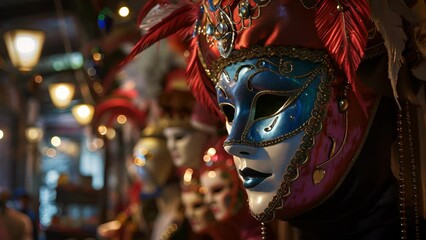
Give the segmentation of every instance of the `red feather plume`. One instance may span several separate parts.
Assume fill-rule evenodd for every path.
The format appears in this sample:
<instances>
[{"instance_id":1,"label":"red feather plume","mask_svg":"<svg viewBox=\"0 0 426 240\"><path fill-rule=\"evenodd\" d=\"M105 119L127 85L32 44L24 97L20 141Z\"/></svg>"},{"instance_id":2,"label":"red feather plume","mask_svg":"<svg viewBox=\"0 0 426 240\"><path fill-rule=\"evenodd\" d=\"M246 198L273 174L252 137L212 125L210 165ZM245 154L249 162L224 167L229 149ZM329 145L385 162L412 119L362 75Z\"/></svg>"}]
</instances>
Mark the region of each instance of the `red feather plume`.
<instances>
[{"instance_id":1,"label":"red feather plume","mask_svg":"<svg viewBox=\"0 0 426 240\"><path fill-rule=\"evenodd\" d=\"M203 66L198 57L198 37L194 37L191 42L191 53L188 64L186 72L187 72L188 80L189 85L195 98L203 104L208 110L212 111L219 121L223 122L225 121L224 116L221 112L219 108L217 103L215 85L207 75Z\"/></svg>"},{"instance_id":2,"label":"red feather plume","mask_svg":"<svg viewBox=\"0 0 426 240\"><path fill-rule=\"evenodd\" d=\"M188 4L174 11L158 23L149 29L148 31L139 41L133 48L129 55L121 62L121 65L125 65L135 57L141 52L160 40L166 38L171 35L176 33L187 32L194 27L198 14L198 5L194 4Z\"/></svg>"},{"instance_id":3,"label":"red feather plume","mask_svg":"<svg viewBox=\"0 0 426 240\"><path fill-rule=\"evenodd\" d=\"M366 25L369 21L370 17L370 8L367 0L320 0L317 5L315 23L318 35L330 54L337 64L345 73L350 83L353 87L355 94L357 94L356 83L356 71L364 54L366 48L368 37L368 33Z\"/></svg>"},{"instance_id":4,"label":"red feather plume","mask_svg":"<svg viewBox=\"0 0 426 240\"><path fill-rule=\"evenodd\" d=\"M162 5L168 4L171 2L168 0L148 0L144 5L140 12L139 13L137 21L137 25L139 26L144 19L153 8L157 5L164 6Z\"/></svg>"}]
</instances>

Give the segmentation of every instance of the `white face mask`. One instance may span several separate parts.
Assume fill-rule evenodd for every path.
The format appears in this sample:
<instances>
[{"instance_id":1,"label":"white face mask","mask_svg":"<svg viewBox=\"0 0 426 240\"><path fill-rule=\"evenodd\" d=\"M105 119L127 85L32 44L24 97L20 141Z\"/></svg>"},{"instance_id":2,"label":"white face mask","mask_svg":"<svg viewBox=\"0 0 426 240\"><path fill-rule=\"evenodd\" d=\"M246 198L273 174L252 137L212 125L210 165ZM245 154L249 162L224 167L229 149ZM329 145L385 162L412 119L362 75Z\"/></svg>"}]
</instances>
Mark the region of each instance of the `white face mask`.
<instances>
[{"instance_id":1,"label":"white face mask","mask_svg":"<svg viewBox=\"0 0 426 240\"><path fill-rule=\"evenodd\" d=\"M232 188L232 180L231 176L225 177L226 173L220 169L217 169L203 172L200 177L200 181L206 192L206 196L205 199L214 215L216 220L223 221L230 217L232 214L233 209L231 209L232 202L237 198L236 194Z\"/></svg>"},{"instance_id":2,"label":"white face mask","mask_svg":"<svg viewBox=\"0 0 426 240\"><path fill-rule=\"evenodd\" d=\"M301 142L304 132L302 131L294 136L274 145L263 147L250 147L242 145L238 145L226 146L225 149L234 155L234 163L240 174L239 175L245 187L248 197L250 210L255 214L259 214L263 213L273 199L279 189L286 169L298 148ZM256 179L255 180L242 176L241 171L244 169L252 169L269 176L262 180ZM231 127L227 123L227 130L230 131ZM249 154L238 154L241 152L251 153ZM256 180L261 182L256 184Z\"/></svg>"},{"instance_id":3,"label":"white face mask","mask_svg":"<svg viewBox=\"0 0 426 240\"><path fill-rule=\"evenodd\" d=\"M181 193L182 201L185 211L185 215L189 222L193 231L197 233L203 232L207 230L209 226L215 223L213 216L210 211L207 204L205 204L204 200L203 195L192 191L185 191Z\"/></svg>"},{"instance_id":4,"label":"white face mask","mask_svg":"<svg viewBox=\"0 0 426 240\"><path fill-rule=\"evenodd\" d=\"M171 127L164 130L164 134L167 139L167 147L172 157L172 161L176 167L183 167L198 168L200 159L201 160L203 149L210 136L207 133L195 130L182 127Z\"/></svg>"}]
</instances>

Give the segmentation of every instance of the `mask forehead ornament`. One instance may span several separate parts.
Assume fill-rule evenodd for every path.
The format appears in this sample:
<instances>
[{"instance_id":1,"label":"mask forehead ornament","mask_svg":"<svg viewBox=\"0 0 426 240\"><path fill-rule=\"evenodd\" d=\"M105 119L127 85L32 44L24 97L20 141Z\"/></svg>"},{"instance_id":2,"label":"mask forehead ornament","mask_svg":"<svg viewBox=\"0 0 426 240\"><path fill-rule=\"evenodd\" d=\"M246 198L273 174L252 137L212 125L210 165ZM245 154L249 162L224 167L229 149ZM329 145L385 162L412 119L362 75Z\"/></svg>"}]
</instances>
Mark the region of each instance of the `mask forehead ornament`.
<instances>
[{"instance_id":1,"label":"mask forehead ornament","mask_svg":"<svg viewBox=\"0 0 426 240\"><path fill-rule=\"evenodd\" d=\"M236 35L242 31L252 26L253 21L257 20L261 15L261 9L269 4L272 0L255 0L251 2L247 0L241 1L238 3L237 12L238 17L234 19L234 11L232 11L229 4L222 4L222 0L217 1L211 0L207 0L208 7L205 3L202 7L203 12L207 10L205 25L198 31L204 33L206 36L208 43L213 44L216 42L216 46L220 54L223 58L227 58L234 49Z\"/></svg>"}]
</instances>

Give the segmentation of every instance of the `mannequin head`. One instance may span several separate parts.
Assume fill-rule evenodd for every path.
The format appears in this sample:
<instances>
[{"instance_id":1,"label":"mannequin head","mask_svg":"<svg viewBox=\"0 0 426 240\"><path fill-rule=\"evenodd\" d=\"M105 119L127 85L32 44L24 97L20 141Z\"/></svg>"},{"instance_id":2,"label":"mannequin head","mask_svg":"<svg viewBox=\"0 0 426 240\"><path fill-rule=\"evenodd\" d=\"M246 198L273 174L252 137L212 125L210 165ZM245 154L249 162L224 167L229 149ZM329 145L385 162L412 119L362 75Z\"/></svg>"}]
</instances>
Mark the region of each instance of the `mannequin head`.
<instances>
[{"instance_id":1,"label":"mannequin head","mask_svg":"<svg viewBox=\"0 0 426 240\"><path fill-rule=\"evenodd\" d=\"M202 153L203 148L210 136L215 130L209 121L208 117L201 117L205 113L204 109L200 104L196 103L194 98L187 85L184 69L171 71L167 76L166 85L162 94L159 99L160 104L163 110L164 117L162 123L165 128L164 133L167 140L167 146L175 166L179 168L198 168L199 164L198 161Z\"/></svg>"},{"instance_id":2,"label":"mannequin head","mask_svg":"<svg viewBox=\"0 0 426 240\"><path fill-rule=\"evenodd\" d=\"M195 129L191 127L177 127L168 127L164 130L164 134L167 140L167 148L169 151L172 158L173 162L176 167L185 167L198 168L198 159L200 158L203 147L204 149L204 144L207 142L209 135L204 132Z\"/></svg>"},{"instance_id":3,"label":"mannequin head","mask_svg":"<svg viewBox=\"0 0 426 240\"><path fill-rule=\"evenodd\" d=\"M211 211L210 210L208 205L204 202L205 194L199 182L196 175L192 169L186 169L183 180L181 186L181 194L182 202L184 207L185 215L189 222L193 231L196 233L204 233L208 231L216 222Z\"/></svg>"},{"instance_id":4,"label":"mannequin head","mask_svg":"<svg viewBox=\"0 0 426 240\"><path fill-rule=\"evenodd\" d=\"M225 152L222 145L224 138L215 141L215 143L206 152L204 157L205 163L200 170L200 180L206 195L205 200L213 213L216 220L219 221L223 221L227 220L239 211L245 200L243 190L241 187L238 175L232 161L232 156Z\"/></svg>"},{"instance_id":5,"label":"mannequin head","mask_svg":"<svg viewBox=\"0 0 426 240\"><path fill-rule=\"evenodd\" d=\"M130 167L134 168L137 174L142 180L144 184L144 192L151 193L155 192L160 188L166 184L172 174L173 166L168 150L167 152L166 140L162 134L162 127L151 125L144 129L142 136L133 149L134 160Z\"/></svg>"},{"instance_id":6,"label":"mannequin head","mask_svg":"<svg viewBox=\"0 0 426 240\"><path fill-rule=\"evenodd\" d=\"M216 129L215 122L212 121L208 112L198 103L196 103L192 110L191 115L187 118L170 120L167 124L167 127L163 130L167 140L167 147L172 157L173 162L176 167L178 167L198 169L203 150L211 137L215 135Z\"/></svg>"}]
</instances>

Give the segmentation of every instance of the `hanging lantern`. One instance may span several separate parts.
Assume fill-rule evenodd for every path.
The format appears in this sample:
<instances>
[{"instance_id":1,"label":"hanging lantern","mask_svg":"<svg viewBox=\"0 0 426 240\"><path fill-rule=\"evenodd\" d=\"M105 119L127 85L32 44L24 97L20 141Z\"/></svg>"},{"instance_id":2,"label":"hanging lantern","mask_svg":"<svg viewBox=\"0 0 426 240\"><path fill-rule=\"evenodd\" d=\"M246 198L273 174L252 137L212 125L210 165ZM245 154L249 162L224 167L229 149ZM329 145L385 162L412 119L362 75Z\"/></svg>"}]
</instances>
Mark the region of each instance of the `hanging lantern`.
<instances>
[{"instance_id":1,"label":"hanging lantern","mask_svg":"<svg viewBox=\"0 0 426 240\"><path fill-rule=\"evenodd\" d=\"M12 30L4 34L4 39L7 49L10 58L12 63L18 70L23 71L29 71L36 66L39 60L43 46L45 38L45 34L43 31L33 30Z\"/></svg>"},{"instance_id":2,"label":"hanging lantern","mask_svg":"<svg viewBox=\"0 0 426 240\"><path fill-rule=\"evenodd\" d=\"M49 93L53 103L57 108L64 108L68 107L72 100L74 95L75 89L75 88L74 84L68 83L54 83L49 85Z\"/></svg>"},{"instance_id":3,"label":"hanging lantern","mask_svg":"<svg viewBox=\"0 0 426 240\"><path fill-rule=\"evenodd\" d=\"M76 104L72 109L72 114L76 120L80 125L85 125L89 124L92 120L94 112L94 108L92 105L86 104Z\"/></svg>"}]
</instances>

